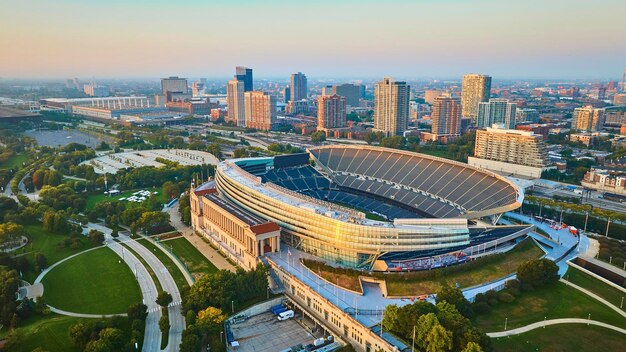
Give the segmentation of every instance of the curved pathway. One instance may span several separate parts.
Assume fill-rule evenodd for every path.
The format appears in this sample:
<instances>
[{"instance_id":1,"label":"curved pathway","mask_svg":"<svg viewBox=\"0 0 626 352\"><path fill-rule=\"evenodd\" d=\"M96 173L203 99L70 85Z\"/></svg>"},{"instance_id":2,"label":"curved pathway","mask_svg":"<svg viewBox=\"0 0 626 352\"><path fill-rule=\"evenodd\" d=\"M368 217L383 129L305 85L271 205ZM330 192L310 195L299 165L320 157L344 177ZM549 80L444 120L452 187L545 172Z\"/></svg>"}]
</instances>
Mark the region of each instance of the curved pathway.
<instances>
[{"instance_id":1,"label":"curved pathway","mask_svg":"<svg viewBox=\"0 0 626 352\"><path fill-rule=\"evenodd\" d=\"M109 318L117 316L127 316L127 314L126 313L116 314L89 314L70 312L59 309L56 308L49 305L48 304L48 308L53 312L58 314L63 315L82 318Z\"/></svg>"},{"instance_id":2,"label":"curved pathway","mask_svg":"<svg viewBox=\"0 0 626 352\"><path fill-rule=\"evenodd\" d=\"M487 333L487 336L494 338L503 337L520 334L539 328L541 328L545 326L563 324L585 324L598 326L613 330L621 333L626 335L626 330L609 324L593 320L584 319L578 318L563 318L561 319L553 319L534 323L518 328L505 331L497 332Z\"/></svg>"},{"instance_id":3,"label":"curved pathway","mask_svg":"<svg viewBox=\"0 0 626 352\"><path fill-rule=\"evenodd\" d=\"M189 286L192 286L194 282L193 278L186 267L182 264L178 258L174 257L174 255L170 252L157 243L150 237L141 235L142 237L153 244L158 248L171 259L178 268L182 273Z\"/></svg>"}]
</instances>

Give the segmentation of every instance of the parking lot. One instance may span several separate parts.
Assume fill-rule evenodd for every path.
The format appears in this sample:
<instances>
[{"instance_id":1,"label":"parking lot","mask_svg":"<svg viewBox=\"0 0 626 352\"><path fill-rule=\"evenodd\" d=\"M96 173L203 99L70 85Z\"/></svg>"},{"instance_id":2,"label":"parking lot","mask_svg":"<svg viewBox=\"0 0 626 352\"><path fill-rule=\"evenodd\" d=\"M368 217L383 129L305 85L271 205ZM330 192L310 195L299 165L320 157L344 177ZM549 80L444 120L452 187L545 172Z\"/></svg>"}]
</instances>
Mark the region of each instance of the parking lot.
<instances>
[{"instance_id":1,"label":"parking lot","mask_svg":"<svg viewBox=\"0 0 626 352\"><path fill-rule=\"evenodd\" d=\"M294 318L284 321L278 321L275 315L270 312L266 312L252 317L244 322L231 326L235 340L239 342L240 346L232 351L252 352L278 352L299 344L305 345L313 342L315 337L303 328Z\"/></svg>"}]
</instances>

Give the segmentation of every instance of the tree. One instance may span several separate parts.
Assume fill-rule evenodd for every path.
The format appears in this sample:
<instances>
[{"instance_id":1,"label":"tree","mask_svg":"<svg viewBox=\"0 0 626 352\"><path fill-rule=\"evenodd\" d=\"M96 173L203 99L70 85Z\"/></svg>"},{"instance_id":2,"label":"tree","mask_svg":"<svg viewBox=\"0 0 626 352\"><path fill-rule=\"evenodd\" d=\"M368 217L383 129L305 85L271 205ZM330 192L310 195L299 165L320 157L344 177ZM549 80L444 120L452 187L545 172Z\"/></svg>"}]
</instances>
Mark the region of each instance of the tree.
<instances>
[{"instance_id":1,"label":"tree","mask_svg":"<svg viewBox=\"0 0 626 352\"><path fill-rule=\"evenodd\" d=\"M100 245L105 239L104 233L100 231L93 229L91 231L90 229L88 236L93 245Z\"/></svg>"},{"instance_id":2,"label":"tree","mask_svg":"<svg viewBox=\"0 0 626 352\"><path fill-rule=\"evenodd\" d=\"M436 299L438 303L445 301L455 306L462 315L468 318L473 318L473 313L471 304L464 296L462 292L459 288L453 287L449 285L444 285L437 294Z\"/></svg>"},{"instance_id":3,"label":"tree","mask_svg":"<svg viewBox=\"0 0 626 352\"><path fill-rule=\"evenodd\" d=\"M247 152L245 148L245 147L241 148L238 148L233 151L233 154L234 158L242 158L247 156Z\"/></svg>"},{"instance_id":4,"label":"tree","mask_svg":"<svg viewBox=\"0 0 626 352\"><path fill-rule=\"evenodd\" d=\"M168 292L162 291L158 294L156 301L156 303L163 307L167 307L173 300L172 296Z\"/></svg>"},{"instance_id":5,"label":"tree","mask_svg":"<svg viewBox=\"0 0 626 352\"><path fill-rule=\"evenodd\" d=\"M119 233L117 229L113 229L111 233L111 235L113 238L117 238L119 237Z\"/></svg>"},{"instance_id":6,"label":"tree","mask_svg":"<svg viewBox=\"0 0 626 352\"><path fill-rule=\"evenodd\" d=\"M227 315L223 313L219 308L209 307L197 313L196 325L206 333L216 332L220 330L222 325L227 318Z\"/></svg>"},{"instance_id":7,"label":"tree","mask_svg":"<svg viewBox=\"0 0 626 352\"><path fill-rule=\"evenodd\" d=\"M434 313L429 313L419 317L416 325L415 326L416 337L418 346L425 348L427 347L426 341L426 337L427 337L430 331L434 326L439 325L439 321Z\"/></svg>"},{"instance_id":8,"label":"tree","mask_svg":"<svg viewBox=\"0 0 626 352\"><path fill-rule=\"evenodd\" d=\"M0 322L4 325L10 326L17 309L17 303L15 299L15 294L18 289L20 280L17 271L13 270L7 270L6 267L0 266Z\"/></svg>"},{"instance_id":9,"label":"tree","mask_svg":"<svg viewBox=\"0 0 626 352\"><path fill-rule=\"evenodd\" d=\"M474 342L468 342L467 346L460 352L483 352L483 350L479 344Z\"/></svg>"},{"instance_id":10,"label":"tree","mask_svg":"<svg viewBox=\"0 0 626 352\"><path fill-rule=\"evenodd\" d=\"M443 326L439 325L434 325L430 330L426 336L424 341L426 346L425 351L428 352L441 352L450 351L452 348L452 333L446 330Z\"/></svg>"},{"instance_id":11,"label":"tree","mask_svg":"<svg viewBox=\"0 0 626 352\"><path fill-rule=\"evenodd\" d=\"M41 253L37 253L35 257L35 267L37 271L41 271L48 267L47 260L47 258Z\"/></svg>"},{"instance_id":12,"label":"tree","mask_svg":"<svg viewBox=\"0 0 626 352\"><path fill-rule=\"evenodd\" d=\"M148 315L147 310L148 307L144 304L140 303L134 303L129 306L127 313L128 318L130 321L137 320L145 321Z\"/></svg>"},{"instance_id":13,"label":"tree","mask_svg":"<svg viewBox=\"0 0 626 352\"><path fill-rule=\"evenodd\" d=\"M135 222L135 226L145 232L148 232L154 228L162 227L168 225L169 225L169 214L164 212L158 211L151 211L147 212L144 212L139 219Z\"/></svg>"},{"instance_id":14,"label":"tree","mask_svg":"<svg viewBox=\"0 0 626 352\"><path fill-rule=\"evenodd\" d=\"M322 131L316 131L311 134L311 141L314 143L320 143L326 140L326 133Z\"/></svg>"},{"instance_id":15,"label":"tree","mask_svg":"<svg viewBox=\"0 0 626 352\"><path fill-rule=\"evenodd\" d=\"M559 277L558 272L558 266L553 261L546 259L537 259L535 260L531 260L521 264L517 270L517 279L522 283L522 287L528 289L532 289L557 281Z\"/></svg>"}]
</instances>

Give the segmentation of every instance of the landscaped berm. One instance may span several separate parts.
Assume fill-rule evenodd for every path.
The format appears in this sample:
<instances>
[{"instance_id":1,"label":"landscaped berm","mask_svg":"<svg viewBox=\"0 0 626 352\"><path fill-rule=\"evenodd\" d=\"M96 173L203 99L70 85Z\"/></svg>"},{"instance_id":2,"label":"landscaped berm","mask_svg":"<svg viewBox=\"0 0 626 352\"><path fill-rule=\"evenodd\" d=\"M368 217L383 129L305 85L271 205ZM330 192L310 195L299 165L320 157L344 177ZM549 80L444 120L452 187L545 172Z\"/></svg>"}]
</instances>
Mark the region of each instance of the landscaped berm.
<instances>
[{"instance_id":1,"label":"landscaped berm","mask_svg":"<svg viewBox=\"0 0 626 352\"><path fill-rule=\"evenodd\" d=\"M126 312L130 304L141 302L141 295L139 286L132 271L120 257L108 248L99 248L81 254L66 261L53 268L42 280L44 287L44 296L46 303L55 308L75 313L96 314L117 314Z\"/></svg>"},{"instance_id":2,"label":"landscaped berm","mask_svg":"<svg viewBox=\"0 0 626 352\"><path fill-rule=\"evenodd\" d=\"M495 254L459 265L435 270L406 273L395 273L389 274L375 273L371 276L385 280L389 296L413 296L436 293L444 284L453 285L458 284L462 289L504 277L515 272L518 266L525 261L540 258L545 253L528 237L507 253ZM356 270L335 268L318 261L304 260L304 264L315 273L328 281L357 292L361 291L358 277L361 275L368 276L368 273L361 272Z\"/></svg>"}]
</instances>

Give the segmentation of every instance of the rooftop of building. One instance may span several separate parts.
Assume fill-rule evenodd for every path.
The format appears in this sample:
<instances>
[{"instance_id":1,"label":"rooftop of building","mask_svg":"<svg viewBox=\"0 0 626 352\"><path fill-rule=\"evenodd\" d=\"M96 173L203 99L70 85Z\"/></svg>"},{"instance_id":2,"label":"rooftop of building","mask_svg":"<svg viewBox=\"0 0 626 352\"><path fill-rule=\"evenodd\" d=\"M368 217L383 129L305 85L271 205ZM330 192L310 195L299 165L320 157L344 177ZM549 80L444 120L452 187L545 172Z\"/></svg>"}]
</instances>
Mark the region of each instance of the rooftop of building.
<instances>
[{"instance_id":1,"label":"rooftop of building","mask_svg":"<svg viewBox=\"0 0 626 352\"><path fill-rule=\"evenodd\" d=\"M261 234L280 230L279 226L272 222L267 221L251 214L222 198L215 192L211 192L210 189L203 191L205 192L204 197L240 220L249 225L251 230L256 234Z\"/></svg>"},{"instance_id":2,"label":"rooftop of building","mask_svg":"<svg viewBox=\"0 0 626 352\"><path fill-rule=\"evenodd\" d=\"M8 107L0 106L0 118L23 118L36 117L40 116L38 113L24 110L18 109L12 107Z\"/></svg>"}]
</instances>

